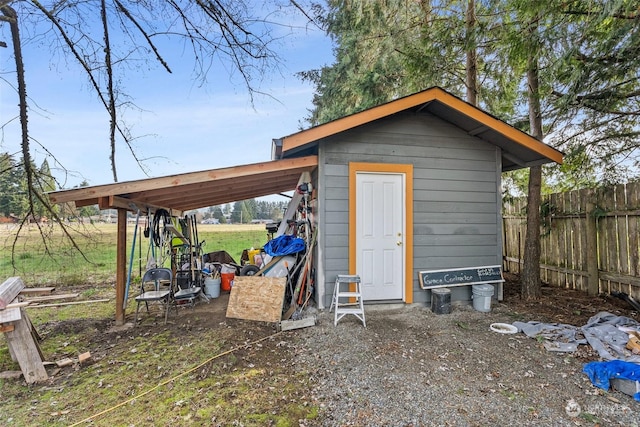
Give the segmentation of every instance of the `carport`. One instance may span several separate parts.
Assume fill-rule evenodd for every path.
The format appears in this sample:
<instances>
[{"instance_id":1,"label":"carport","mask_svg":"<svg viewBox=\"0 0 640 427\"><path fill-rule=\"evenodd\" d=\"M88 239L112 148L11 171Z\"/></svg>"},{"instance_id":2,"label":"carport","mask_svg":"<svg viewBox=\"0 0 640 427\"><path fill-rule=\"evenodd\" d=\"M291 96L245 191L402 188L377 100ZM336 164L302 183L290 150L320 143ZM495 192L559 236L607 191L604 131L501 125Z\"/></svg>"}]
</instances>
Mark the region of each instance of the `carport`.
<instances>
[{"instance_id":1,"label":"carport","mask_svg":"<svg viewBox=\"0 0 640 427\"><path fill-rule=\"evenodd\" d=\"M127 212L153 213L156 209L165 209L175 216L180 216L186 211L295 190L303 175L311 173L317 166L318 160L316 155L273 161L152 178L52 192L48 194L52 203L75 203L76 207L98 205L100 209L116 209L118 213L117 228L116 295L116 324L123 324L125 315L123 307L125 293L127 264L126 256L127 222Z\"/></svg>"}]
</instances>

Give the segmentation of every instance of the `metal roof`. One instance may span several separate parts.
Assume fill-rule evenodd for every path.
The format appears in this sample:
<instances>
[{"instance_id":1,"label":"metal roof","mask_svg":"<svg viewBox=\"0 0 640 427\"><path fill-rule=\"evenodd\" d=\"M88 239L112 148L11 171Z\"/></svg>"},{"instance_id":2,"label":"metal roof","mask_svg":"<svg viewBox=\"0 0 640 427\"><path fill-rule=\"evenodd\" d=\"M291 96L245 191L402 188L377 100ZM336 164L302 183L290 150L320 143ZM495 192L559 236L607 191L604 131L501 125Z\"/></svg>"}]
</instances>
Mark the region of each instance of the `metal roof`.
<instances>
[{"instance_id":1,"label":"metal roof","mask_svg":"<svg viewBox=\"0 0 640 427\"><path fill-rule=\"evenodd\" d=\"M273 141L272 158L290 158L302 155L317 154L317 147L323 139L354 128L401 112L426 113L434 115L453 124L468 133L501 148L502 152L502 170L507 171L552 162L562 163L563 153L549 146L529 135L438 87L433 88L377 106Z\"/></svg>"},{"instance_id":2,"label":"metal roof","mask_svg":"<svg viewBox=\"0 0 640 427\"><path fill-rule=\"evenodd\" d=\"M121 208L133 211L139 209L144 212L161 208L171 210L177 215L185 211L294 190L302 174L314 170L318 164L316 155L273 161L153 178L51 192L49 196L52 203L75 202L77 207L99 204L100 209Z\"/></svg>"}]
</instances>

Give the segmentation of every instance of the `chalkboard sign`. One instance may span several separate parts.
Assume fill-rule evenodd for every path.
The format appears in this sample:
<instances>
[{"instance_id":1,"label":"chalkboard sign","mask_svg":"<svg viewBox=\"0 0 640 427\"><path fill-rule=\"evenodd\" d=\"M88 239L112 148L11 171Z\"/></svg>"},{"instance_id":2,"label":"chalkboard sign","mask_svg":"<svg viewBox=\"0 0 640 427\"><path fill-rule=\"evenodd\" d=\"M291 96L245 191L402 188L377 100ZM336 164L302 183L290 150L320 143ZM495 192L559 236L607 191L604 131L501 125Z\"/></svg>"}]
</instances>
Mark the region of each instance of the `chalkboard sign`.
<instances>
[{"instance_id":1,"label":"chalkboard sign","mask_svg":"<svg viewBox=\"0 0 640 427\"><path fill-rule=\"evenodd\" d=\"M489 283L504 282L501 270L501 266L497 265L485 266L426 271L422 271L418 272L420 285L422 289L428 289Z\"/></svg>"}]
</instances>

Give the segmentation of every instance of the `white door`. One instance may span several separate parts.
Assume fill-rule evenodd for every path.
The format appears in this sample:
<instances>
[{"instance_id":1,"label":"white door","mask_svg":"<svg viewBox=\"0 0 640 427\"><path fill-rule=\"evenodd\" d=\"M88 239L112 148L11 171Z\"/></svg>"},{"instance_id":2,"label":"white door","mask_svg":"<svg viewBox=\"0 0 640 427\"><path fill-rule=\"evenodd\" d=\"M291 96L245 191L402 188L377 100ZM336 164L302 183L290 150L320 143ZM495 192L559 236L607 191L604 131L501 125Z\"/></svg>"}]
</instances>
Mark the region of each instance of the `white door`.
<instances>
[{"instance_id":1,"label":"white door","mask_svg":"<svg viewBox=\"0 0 640 427\"><path fill-rule=\"evenodd\" d=\"M405 224L404 205L405 201L404 190L404 174L390 173L375 173L357 172L356 177L356 272L360 275L363 296L363 300L391 300L403 298L404 269L404 234Z\"/></svg>"}]
</instances>

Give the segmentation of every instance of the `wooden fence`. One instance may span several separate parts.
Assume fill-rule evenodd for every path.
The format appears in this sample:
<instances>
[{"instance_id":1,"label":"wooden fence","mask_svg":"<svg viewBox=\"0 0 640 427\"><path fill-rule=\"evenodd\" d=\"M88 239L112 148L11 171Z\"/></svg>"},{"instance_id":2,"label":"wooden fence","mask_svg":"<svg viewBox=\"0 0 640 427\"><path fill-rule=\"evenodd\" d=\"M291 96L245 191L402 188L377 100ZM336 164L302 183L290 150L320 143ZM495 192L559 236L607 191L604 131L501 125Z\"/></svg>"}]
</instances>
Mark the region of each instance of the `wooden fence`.
<instances>
[{"instance_id":1,"label":"wooden fence","mask_svg":"<svg viewBox=\"0 0 640 427\"><path fill-rule=\"evenodd\" d=\"M640 234L640 182L593 190L581 190L543 196L541 211L541 279L550 285L586 291L592 294L604 293L609 294L614 291L623 292L640 301L640 265L639 256ZM505 204L503 208L503 262L505 271L521 273L526 227L526 197Z\"/></svg>"}]
</instances>

